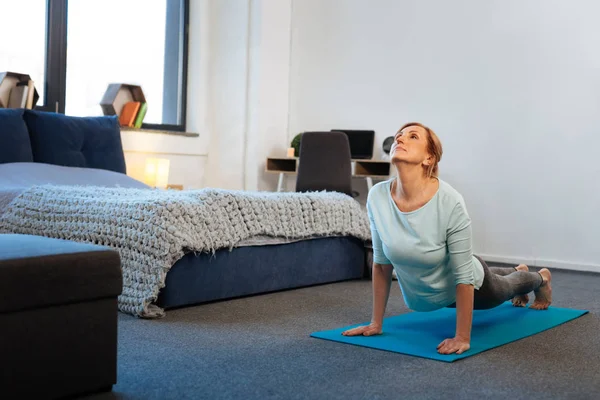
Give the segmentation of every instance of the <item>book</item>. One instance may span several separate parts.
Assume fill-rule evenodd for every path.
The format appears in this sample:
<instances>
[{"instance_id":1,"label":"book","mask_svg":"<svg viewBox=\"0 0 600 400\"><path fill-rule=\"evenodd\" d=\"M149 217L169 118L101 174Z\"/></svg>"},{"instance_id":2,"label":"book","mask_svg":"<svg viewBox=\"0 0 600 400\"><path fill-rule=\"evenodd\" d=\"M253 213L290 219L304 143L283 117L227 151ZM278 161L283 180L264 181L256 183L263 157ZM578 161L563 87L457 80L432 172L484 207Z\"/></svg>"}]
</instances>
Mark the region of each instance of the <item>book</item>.
<instances>
[{"instance_id":1,"label":"book","mask_svg":"<svg viewBox=\"0 0 600 400\"><path fill-rule=\"evenodd\" d=\"M135 120L134 127L139 129L141 127L147 111L147 103L143 102L140 107Z\"/></svg>"},{"instance_id":2,"label":"book","mask_svg":"<svg viewBox=\"0 0 600 400\"><path fill-rule=\"evenodd\" d=\"M8 108L25 108L27 104L27 101L29 89L26 82L18 82L16 86L11 89L8 104Z\"/></svg>"},{"instance_id":3,"label":"book","mask_svg":"<svg viewBox=\"0 0 600 400\"><path fill-rule=\"evenodd\" d=\"M15 87L19 80L15 77L11 76L6 76L5 72L0 78L0 108L4 108L8 107L9 103L10 93L12 88Z\"/></svg>"},{"instance_id":4,"label":"book","mask_svg":"<svg viewBox=\"0 0 600 400\"><path fill-rule=\"evenodd\" d=\"M33 109L35 90L34 81L30 79L27 83L28 91L27 95L27 99L25 108L29 109Z\"/></svg>"},{"instance_id":5,"label":"book","mask_svg":"<svg viewBox=\"0 0 600 400\"><path fill-rule=\"evenodd\" d=\"M119 116L119 122L121 126L128 127L133 127L137 113L140 108L141 104L140 102L131 101L126 103L125 103Z\"/></svg>"}]
</instances>

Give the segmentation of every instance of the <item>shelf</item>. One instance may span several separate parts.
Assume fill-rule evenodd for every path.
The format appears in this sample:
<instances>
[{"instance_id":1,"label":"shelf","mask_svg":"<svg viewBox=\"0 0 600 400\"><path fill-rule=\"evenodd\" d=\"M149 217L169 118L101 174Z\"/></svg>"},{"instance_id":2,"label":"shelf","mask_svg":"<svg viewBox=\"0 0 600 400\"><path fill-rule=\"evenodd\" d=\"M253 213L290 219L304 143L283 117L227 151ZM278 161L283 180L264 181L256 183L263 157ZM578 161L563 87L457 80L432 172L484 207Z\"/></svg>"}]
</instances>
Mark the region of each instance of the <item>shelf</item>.
<instances>
[{"instance_id":1,"label":"shelf","mask_svg":"<svg viewBox=\"0 0 600 400\"><path fill-rule=\"evenodd\" d=\"M198 133L185 132L177 131L161 130L151 129L135 128L125 127L121 127L121 132L142 133L159 134L163 134L176 136L193 137L199 137Z\"/></svg>"},{"instance_id":2,"label":"shelf","mask_svg":"<svg viewBox=\"0 0 600 400\"><path fill-rule=\"evenodd\" d=\"M274 158L270 157L267 158L266 167L266 172L289 173L291 174L296 173L297 167L297 158L286 158L288 157L280 158Z\"/></svg>"},{"instance_id":3,"label":"shelf","mask_svg":"<svg viewBox=\"0 0 600 400\"><path fill-rule=\"evenodd\" d=\"M25 74L13 72L0 72L0 108L9 108L11 92L18 86L25 86L27 90L26 107L16 107L19 108L34 109L39 99L39 95L31 78L28 74Z\"/></svg>"},{"instance_id":4,"label":"shelf","mask_svg":"<svg viewBox=\"0 0 600 400\"><path fill-rule=\"evenodd\" d=\"M137 85L118 83L108 84L107 89L101 100L100 105L104 115L117 115L119 118L123 107L127 102L134 101L145 103L146 99L141 86Z\"/></svg>"},{"instance_id":5,"label":"shelf","mask_svg":"<svg viewBox=\"0 0 600 400\"><path fill-rule=\"evenodd\" d=\"M354 160L354 176L359 177L388 177L390 174L390 163L387 161L365 160Z\"/></svg>"},{"instance_id":6,"label":"shelf","mask_svg":"<svg viewBox=\"0 0 600 400\"><path fill-rule=\"evenodd\" d=\"M366 179L368 190L372 189L372 179L388 179L390 174L390 161L378 160L352 159L351 161L353 166L352 177L357 178ZM279 180L277 188L277 192L283 191L284 176L297 174L297 170L299 162L299 158L295 157L267 157L266 161L265 170L267 172L279 174Z\"/></svg>"},{"instance_id":7,"label":"shelf","mask_svg":"<svg viewBox=\"0 0 600 400\"><path fill-rule=\"evenodd\" d=\"M353 169L352 177L369 178L367 177L388 179L390 173L390 165L389 161L379 160L372 160L352 159ZM266 160L266 171L269 172L289 174L293 174L297 173L297 170L299 159L295 157L268 157Z\"/></svg>"}]
</instances>

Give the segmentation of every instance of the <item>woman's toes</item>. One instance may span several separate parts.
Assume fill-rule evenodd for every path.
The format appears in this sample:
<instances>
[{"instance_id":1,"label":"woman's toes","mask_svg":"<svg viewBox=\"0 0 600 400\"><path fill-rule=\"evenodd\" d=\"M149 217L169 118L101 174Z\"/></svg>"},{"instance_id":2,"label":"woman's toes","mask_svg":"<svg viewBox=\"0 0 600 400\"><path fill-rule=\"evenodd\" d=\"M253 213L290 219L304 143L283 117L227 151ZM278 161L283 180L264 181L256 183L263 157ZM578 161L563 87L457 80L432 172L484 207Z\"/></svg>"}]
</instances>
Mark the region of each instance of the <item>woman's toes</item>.
<instances>
[{"instance_id":1,"label":"woman's toes","mask_svg":"<svg viewBox=\"0 0 600 400\"><path fill-rule=\"evenodd\" d=\"M518 295L520 296L515 296L512 300L512 302L513 306L518 307L525 307L527 304L529 300L529 299L528 295Z\"/></svg>"},{"instance_id":2,"label":"woman's toes","mask_svg":"<svg viewBox=\"0 0 600 400\"><path fill-rule=\"evenodd\" d=\"M547 309L550 305L552 301L552 288L551 281L552 279L550 271L546 268L542 268L539 272L543 279L543 284L535 292L535 299L534 303L529 307L536 310L543 310Z\"/></svg>"}]
</instances>

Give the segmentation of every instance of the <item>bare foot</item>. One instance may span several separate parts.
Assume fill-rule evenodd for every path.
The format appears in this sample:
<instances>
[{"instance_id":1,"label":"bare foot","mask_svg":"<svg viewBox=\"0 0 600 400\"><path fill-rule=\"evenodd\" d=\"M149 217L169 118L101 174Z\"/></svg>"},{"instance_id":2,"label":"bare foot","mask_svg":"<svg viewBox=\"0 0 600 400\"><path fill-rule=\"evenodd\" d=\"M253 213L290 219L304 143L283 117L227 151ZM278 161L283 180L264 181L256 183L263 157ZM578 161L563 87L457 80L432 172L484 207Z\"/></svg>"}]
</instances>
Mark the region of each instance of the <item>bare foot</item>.
<instances>
[{"instance_id":1,"label":"bare foot","mask_svg":"<svg viewBox=\"0 0 600 400\"><path fill-rule=\"evenodd\" d=\"M524 307L528 304L529 298L530 297L526 294L522 295L515 296L512 300L512 302L513 306L518 307ZM518 271L528 272L529 270L528 266L524 264L521 264L515 268Z\"/></svg>"},{"instance_id":2,"label":"bare foot","mask_svg":"<svg viewBox=\"0 0 600 400\"><path fill-rule=\"evenodd\" d=\"M546 268L544 268L539 271L543 278L542 286L535 292L535 299L534 303L530 307L531 309L542 310L546 310L550 305L552 300L551 275L550 271Z\"/></svg>"}]
</instances>

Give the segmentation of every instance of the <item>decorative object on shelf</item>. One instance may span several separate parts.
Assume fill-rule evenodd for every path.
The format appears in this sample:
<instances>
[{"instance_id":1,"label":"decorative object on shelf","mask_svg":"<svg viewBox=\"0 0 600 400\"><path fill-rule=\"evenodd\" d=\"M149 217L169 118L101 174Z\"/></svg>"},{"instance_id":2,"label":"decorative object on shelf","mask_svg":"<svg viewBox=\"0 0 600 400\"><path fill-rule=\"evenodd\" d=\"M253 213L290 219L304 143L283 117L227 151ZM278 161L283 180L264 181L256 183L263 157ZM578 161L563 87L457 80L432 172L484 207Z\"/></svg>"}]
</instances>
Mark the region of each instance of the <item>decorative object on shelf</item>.
<instances>
[{"instance_id":1,"label":"decorative object on shelf","mask_svg":"<svg viewBox=\"0 0 600 400\"><path fill-rule=\"evenodd\" d=\"M293 139L291 143L291 147L294 148L294 155L295 157L299 157L299 152L300 144L302 133L298 134L293 138Z\"/></svg>"},{"instance_id":2,"label":"decorative object on shelf","mask_svg":"<svg viewBox=\"0 0 600 400\"><path fill-rule=\"evenodd\" d=\"M34 84L29 75L15 72L2 72L0 75L0 108L21 108L32 109L36 106L39 96Z\"/></svg>"},{"instance_id":3,"label":"decorative object on shelf","mask_svg":"<svg viewBox=\"0 0 600 400\"><path fill-rule=\"evenodd\" d=\"M390 136L390 137L385 138L382 144L382 150L384 154L382 158L390 160L390 155L391 147L394 141L394 137Z\"/></svg>"},{"instance_id":4,"label":"decorative object on shelf","mask_svg":"<svg viewBox=\"0 0 600 400\"><path fill-rule=\"evenodd\" d=\"M140 129L142 127L143 119L145 118L147 111L148 106L146 102L141 103L141 104L134 123L134 128Z\"/></svg>"},{"instance_id":5,"label":"decorative object on shelf","mask_svg":"<svg viewBox=\"0 0 600 400\"><path fill-rule=\"evenodd\" d=\"M137 128L141 128L143 121L147 112L147 102L141 86L137 85L121 83L113 83L108 85L107 89L100 103L104 115L114 115L118 116L121 127Z\"/></svg>"},{"instance_id":6,"label":"decorative object on shelf","mask_svg":"<svg viewBox=\"0 0 600 400\"><path fill-rule=\"evenodd\" d=\"M286 152L287 157L292 158L295 156L295 152L296 152L295 148L291 147L287 149L287 154Z\"/></svg>"},{"instance_id":7,"label":"decorative object on shelf","mask_svg":"<svg viewBox=\"0 0 600 400\"><path fill-rule=\"evenodd\" d=\"M146 162L143 182L150 186L155 188L166 189L168 186L168 181L170 164L170 160L166 159L154 158L147 158Z\"/></svg>"}]
</instances>

